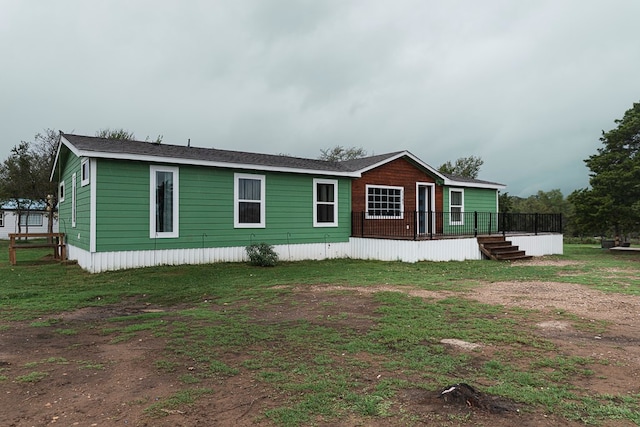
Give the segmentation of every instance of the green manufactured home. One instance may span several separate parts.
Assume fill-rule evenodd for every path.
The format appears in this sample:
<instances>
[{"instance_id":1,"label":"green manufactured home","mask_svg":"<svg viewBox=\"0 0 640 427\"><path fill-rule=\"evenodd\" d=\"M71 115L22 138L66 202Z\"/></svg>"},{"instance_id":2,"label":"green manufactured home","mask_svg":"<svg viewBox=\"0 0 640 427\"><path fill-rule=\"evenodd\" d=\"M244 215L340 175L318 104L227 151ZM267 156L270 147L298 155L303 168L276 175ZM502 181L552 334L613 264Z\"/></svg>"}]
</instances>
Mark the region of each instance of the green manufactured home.
<instances>
[{"instance_id":1,"label":"green manufactured home","mask_svg":"<svg viewBox=\"0 0 640 427\"><path fill-rule=\"evenodd\" d=\"M83 268L93 271L153 265L243 260L245 245L262 242L309 251L305 257L346 256L344 250L350 237L350 182L358 174L343 170L336 163L282 156L247 153L134 141L119 141L61 133L61 140L52 177L59 182L59 205L60 231L66 233L69 257L77 260Z\"/></svg>"},{"instance_id":2,"label":"green manufactured home","mask_svg":"<svg viewBox=\"0 0 640 427\"><path fill-rule=\"evenodd\" d=\"M281 258L288 260L353 257L352 212L364 208L370 221L387 221L386 211L409 212L419 210L458 210L480 209L496 213L498 192L503 185L483 181L459 179L439 173L408 152L404 151L344 162L333 162L284 156L182 146L148 142L114 140L61 133L52 179L59 182L59 230L67 235L68 257L90 272L167 264L190 264L224 261L241 261L246 258L245 247L250 244L264 242L274 245ZM357 257L377 258L374 253ZM402 215L403 220L410 221L411 215ZM455 221L443 226L457 227Z\"/></svg>"}]
</instances>

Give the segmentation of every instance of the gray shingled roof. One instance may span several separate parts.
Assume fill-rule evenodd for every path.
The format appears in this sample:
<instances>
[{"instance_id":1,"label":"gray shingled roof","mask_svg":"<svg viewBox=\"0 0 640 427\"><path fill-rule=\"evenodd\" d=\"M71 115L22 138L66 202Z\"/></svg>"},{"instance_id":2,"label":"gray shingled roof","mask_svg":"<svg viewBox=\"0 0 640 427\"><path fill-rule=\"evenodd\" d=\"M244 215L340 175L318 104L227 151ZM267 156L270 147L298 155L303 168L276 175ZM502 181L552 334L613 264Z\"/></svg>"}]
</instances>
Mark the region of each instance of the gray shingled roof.
<instances>
[{"instance_id":1,"label":"gray shingled roof","mask_svg":"<svg viewBox=\"0 0 640 427\"><path fill-rule=\"evenodd\" d=\"M182 146L150 142L113 140L101 138L69 134L61 134L64 138L80 151L88 155L92 153L103 156L109 154L120 156L124 155L133 159L137 156L144 157L155 157L167 159L183 159L195 161L261 166L329 172L345 173L353 171L345 167L341 163L287 156L205 148Z\"/></svg>"},{"instance_id":2,"label":"gray shingled roof","mask_svg":"<svg viewBox=\"0 0 640 427\"><path fill-rule=\"evenodd\" d=\"M443 175L449 179L449 180L458 182L463 183L467 183L484 184L491 185L504 186L504 184L488 181L471 178L440 172Z\"/></svg>"},{"instance_id":3,"label":"gray shingled roof","mask_svg":"<svg viewBox=\"0 0 640 427\"><path fill-rule=\"evenodd\" d=\"M163 161L169 159L217 163L244 166L248 166L319 172L340 175L357 176L358 172L406 152L400 151L339 162L333 162L321 160L278 155L245 152L228 150L182 146L142 141L125 141L62 133L63 137L85 156L129 158L133 160L144 157L155 157ZM504 184L457 176L449 174L439 173L450 180L460 183L496 185L500 186Z\"/></svg>"},{"instance_id":4,"label":"gray shingled roof","mask_svg":"<svg viewBox=\"0 0 640 427\"><path fill-rule=\"evenodd\" d=\"M402 150L397 152L389 153L367 157L344 161L340 162L343 167L350 171L358 171L374 165L402 153Z\"/></svg>"}]
</instances>

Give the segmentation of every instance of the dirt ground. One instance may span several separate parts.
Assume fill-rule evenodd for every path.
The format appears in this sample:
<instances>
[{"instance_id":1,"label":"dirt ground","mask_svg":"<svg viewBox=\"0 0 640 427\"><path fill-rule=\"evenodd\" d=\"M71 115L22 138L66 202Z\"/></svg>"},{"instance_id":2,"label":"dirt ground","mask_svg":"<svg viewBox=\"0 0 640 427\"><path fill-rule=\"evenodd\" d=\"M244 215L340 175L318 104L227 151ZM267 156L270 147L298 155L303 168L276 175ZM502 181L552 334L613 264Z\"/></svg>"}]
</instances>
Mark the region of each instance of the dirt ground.
<instances>
[{"instance_id":1,"label":"dirt ground","mask_svg":"<svg viewBox=\"0 0 640 427\"><path fill-rule=\"evenodd\" d=\"M152 363L165 348L166 340L140 331L134 340L113 343L111 337L101 332L111 317L162 309L137 301L115 306L88 308L55 316L59 321L53 326L35 327L29 322L4 324L0 331L0 392L0 426L228 426L271 425L262 415L265 409L283 406L287 400L265 384L256 381L253 373L240 369L240 373L212 382L213 393L200 398L186 409L165 411L164 417L151 417L143 410L156 401L168 397L182 387L176 374L159 371ZM554 342L562 353L607 361L593 368L598 371L578 385L595 393L622 394L640 394L640 298L618 294L607 294L577 285L562 283L523 282L485 283L463 296L483 303L539 310L530 319L540 335ZM296 287L289 296L271 310L252 313L253 321L266 323L294 319L305 319L317 325L325 317L347 312L354 315L329 325L365 331L371 326L376 306L371 295L381 291L398 291L429 299L440 299L455 295L451 292L434 292L405 287L384 286L356 288L316 285ZM398 418L351 418L329 423L318 420L314 425L371 426L431 425L440 426L471 425L499 427L514 426L582 426L539 412L516 412L494 413L482 409L448 404L437 398L437 394L420 389L402 390L395 398L395 405L414 415L410 422ZM362 382L372 384L392 374L373 361L372 367L362 369ZM597 323L608 322L606 327L597 333L574 329L566 314ZM47 376L38 381L19 381L15 379L35 371L45 371ZM239 366L246 354L225 354L225 362L230 366ZM489 359L494 350L489 345L473 350L474 357ZM606 426L633 426L632 421L609 421ZM66 335L58 331L62 328L74 329L79 333ZM470 351L453 343L451 352Z\"/></svg>"}]
</instances>

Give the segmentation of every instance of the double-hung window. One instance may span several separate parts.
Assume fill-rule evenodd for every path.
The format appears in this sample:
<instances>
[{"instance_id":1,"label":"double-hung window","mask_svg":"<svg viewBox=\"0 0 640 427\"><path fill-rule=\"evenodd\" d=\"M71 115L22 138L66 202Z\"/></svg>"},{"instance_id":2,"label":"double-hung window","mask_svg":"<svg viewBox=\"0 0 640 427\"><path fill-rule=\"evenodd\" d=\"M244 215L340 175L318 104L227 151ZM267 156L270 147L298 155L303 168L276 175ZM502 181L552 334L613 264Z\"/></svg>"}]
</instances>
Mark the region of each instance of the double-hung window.
<instances>
[{"instance_id":1,"label":"double-hung window","mask_svg":"<svg viewBox=\"0 0 640 427\"><path fill-rule=\"evenodd\" d=\"M265 218L265 175L244 174L236 173L234 176L234 226L237 228L264 228L266 223Z\"/></svg>"},{"instance_id":2,"label":"double-hung window","mask_svg":"<svg viewBox=\"0 0 640 427\"><path fill-rule=\"evenodd\" d=\"M177 167L157 166L150 166L150 238L174 238L179 237L179 171Z\"/></svg>"},{"instance_id":3,"label":"double-hung window","mask_svg":"<svg viewBox=\"0 0 640 427\"><path fill-rule=\"evenodd\" d=\"M338 180L318 179L313 179L313 192L314 206L313 221L314 227L333 227L338 225L338 218L337 214L338 204L337 198L338 194Z\"/></svg>"},{"instance_id":4,"label":"double-hung window","mask_svg":"<svg viewBox=\"0 0 640 427\"><path fill-rule=\"evenodd\" d=\"M367 204L366 219L403 219L404 187L366 185L367 197Z\"/></svg>"},{"instance_id":5,"label":"double-hung window","mask_svg":"<svg viewBox=\"0 0 640 427\"><path fill-rule=\"evenodd\" d=\"M450 189L449 194L450 216L450 225L463 225L464 223L463 215L464 211L463 209L464 203L464 191L461 189Z\"/></svg>"},{"instance_id":6,"label":"double-hung window","mask_svg":"<svg viewBox=\"0 0 640 427\"><path fill-rule=\"evenodd\" d=\"M4 212L2 211L0 211L0 227L4 227Z\"/></svg>"}]
</instances>

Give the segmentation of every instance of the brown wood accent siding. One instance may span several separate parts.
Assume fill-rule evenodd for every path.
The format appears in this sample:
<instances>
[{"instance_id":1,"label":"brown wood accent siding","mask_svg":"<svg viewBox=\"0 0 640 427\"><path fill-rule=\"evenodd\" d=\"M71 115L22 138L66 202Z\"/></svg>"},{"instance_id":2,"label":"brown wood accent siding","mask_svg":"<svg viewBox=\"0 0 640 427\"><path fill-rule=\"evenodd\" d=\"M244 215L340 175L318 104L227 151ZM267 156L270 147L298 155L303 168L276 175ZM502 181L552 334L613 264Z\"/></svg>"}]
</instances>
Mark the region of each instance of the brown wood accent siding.
<instances>
[{"instance_id":1,"label":"brown wood accent siding","mask_svg":"<svg viewBox=\"0 0 640 427\"><path fill-rule=\"evenodd\" d=\"M404 187L404 212L416 212L416 182L420 182L435 183L435 179L403 158L400 158L364 173L361 178L356 179L352 181L352 210L355 212L362 212L366 211L366 185L380 185ZM435 191L435 207L432 209L439 212L443 211L443 187L436 184Z\"/></svg>"}]
</instances>

